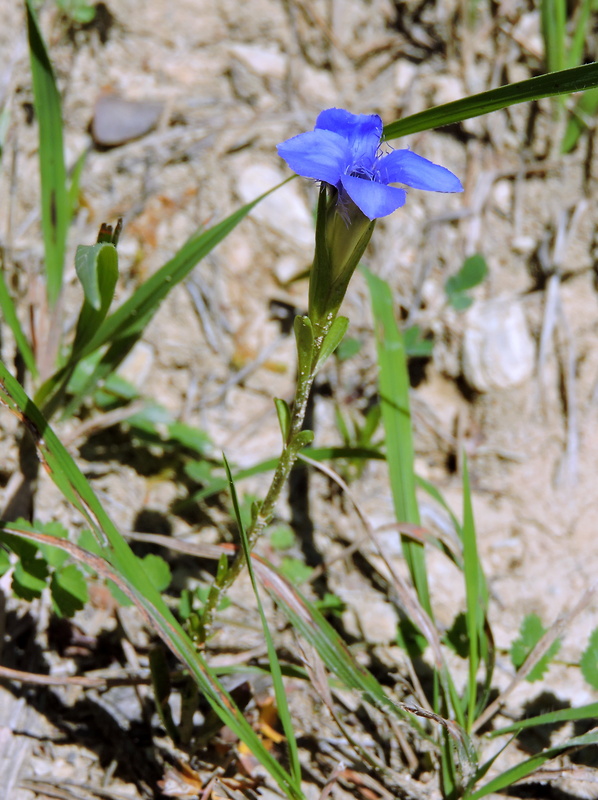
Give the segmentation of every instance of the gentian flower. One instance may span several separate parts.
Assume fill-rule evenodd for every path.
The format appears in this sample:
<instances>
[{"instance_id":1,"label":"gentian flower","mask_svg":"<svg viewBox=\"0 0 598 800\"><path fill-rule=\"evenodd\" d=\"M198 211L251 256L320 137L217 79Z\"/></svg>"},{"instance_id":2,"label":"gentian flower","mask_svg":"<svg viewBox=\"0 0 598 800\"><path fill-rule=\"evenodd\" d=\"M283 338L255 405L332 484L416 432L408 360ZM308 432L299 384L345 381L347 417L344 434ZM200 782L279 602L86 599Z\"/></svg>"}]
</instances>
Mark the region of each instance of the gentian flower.
<instances>
[{"instance_id":1,"label":"gentian flower","mask_svg":"<svg viewBox=\"0 0 598 800\"><path fill-rule=\"evenodd\" d=\"M379 115L355 115L345 110L333 108L320 112L313 131L300 134L278 145L278 153L297 174L326 183L337 190L339 210L350 206L349 199L370 221L386 216L404 205L407 191L389 184L399 183L413 188L439 192L462 192L461 182L452 172L406 149L394 150L385 153L380 148L383 126Z\"/></svg>"}]
</instances>

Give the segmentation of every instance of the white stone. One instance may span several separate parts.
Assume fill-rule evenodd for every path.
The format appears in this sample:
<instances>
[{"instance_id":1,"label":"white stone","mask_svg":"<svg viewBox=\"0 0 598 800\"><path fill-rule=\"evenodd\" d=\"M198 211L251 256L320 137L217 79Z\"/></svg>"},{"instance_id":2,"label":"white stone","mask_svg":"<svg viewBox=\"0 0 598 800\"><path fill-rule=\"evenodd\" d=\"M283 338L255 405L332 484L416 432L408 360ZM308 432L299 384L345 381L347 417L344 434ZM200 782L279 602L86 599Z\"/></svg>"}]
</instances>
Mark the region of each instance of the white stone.
<instances>
[{"instance_id":1,"label":"white stone","mask_svg":"<svg viewBox=\"0 0 598 800\"><path fill-rule=\"evenodd\" d=\"M281 80L285 77L287 66L287 57L275 47L261 47L250 45L240 44L236 44L230 47L230 52L234 56L253 72L260 77L272 78Z\"/></svg>"},{"instance_id":2,"label":"white stone","mask_svg":"<svg viewBox=\"0 0 598 800\"><path fill-rule=\"evenodd\" d=\"M499 298L481 303L475 303L467 313L462 355L463 371L464 376L470 386L478 391L482 392L513 387L523 382L533 374L535 359L535 344L529 332L521 304L517 300L509 298Z\"/></svg>"},{"instance_id":3,"label":"white stone","mask_svg":"<svg viewBox=\"0 0 598 800\"><path fill-rule=\"evenodd\" d=\"M274 229L287 239L291 239L299 246L313 247L314 239L314 222L295 182L290 182L260 202L251 213L252 217ZM271 165L255 163L242 170L237 188L244 203L251 201L283 180L287 176Z\"/></svg>"}]
</instances>

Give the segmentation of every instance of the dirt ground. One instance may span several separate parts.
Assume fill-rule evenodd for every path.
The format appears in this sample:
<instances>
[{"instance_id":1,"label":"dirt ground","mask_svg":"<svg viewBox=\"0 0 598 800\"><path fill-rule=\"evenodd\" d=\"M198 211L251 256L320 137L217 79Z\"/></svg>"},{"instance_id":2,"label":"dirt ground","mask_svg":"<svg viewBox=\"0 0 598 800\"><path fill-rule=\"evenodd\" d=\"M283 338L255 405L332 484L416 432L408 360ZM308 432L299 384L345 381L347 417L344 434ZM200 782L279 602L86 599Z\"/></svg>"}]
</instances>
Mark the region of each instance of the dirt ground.
<instances>
[{"instance_id":1,"label":"dirt ground","mask_svg":"<svg viewBox=\"0 0 598 800\"><path fill-rule=\"evenodd\" d=\"M398 315L434 338L433 356L414 366L413 404L418 472L437 486L458 515L462 512L461 452L468 454L480 550L492 594L491 618L498 651L497 686L504 689L513 673L507 651L525 614L535 611L547 626L573 608L598 575L598 433L597 161L589 134L565 157L558 152L565 118L549 100L520 106L397 142L453 170L464 182L463 196L410 192L405 208L378 224L366 264L392 285ZM89 26L72 25L52 2L39 13L63 95L67 165L90 147L81 183L81 202L69 239L65 326L74 325L81 292L72 263L76 244L94 242L100 223L123 217L118 298L124 299L200 227L211 224L289 175L274 145L311 127L320 110L333 106L382 115L384 122L544 71L538 11L520 0L486 3L367 0L145 0L108 0ZM292 397L295 343L273 315L273 307L305 309L307 283L291 280L308 268L312 252L315 187L297 179L267 200L165 302L121 373L179 419L207 431L217 452L242 468L278 453L279 435L272 397ZM179 756L158 729L147 685L106 690L74 686L40 687L3 680L0 684L0 783L7 799L197 797L187 783L176 789L173 767ZM397 614L390 595L357 561L333 559L362 534L359 522L327 478L314 472L280 507L280 520L292 521L299 538L295 554L314 566L325 561L324 586L347 604L340 623L356 651L378 674L399 672L402 658L395 641ZM0 178L0 235L25 306L35 301L41 267L35 127L24 15L22 5L0 0L0 103L10 110ZM127 673L146 675L148 636L132 613L115 609L102 595L67 628L50 622L48 600L36 601L29 610L11 600L9 585L0 581L6 596L2 665L57 676L101 674L117 662ZM186 537L194 530L203 543L222 540L222 516L217 508L192 519L172 510L186 490L171 465L154 472L122 450L118 434L91 443L81 420L56 426L121 529ZM358 420L376 398L376 369L370 305L364 279L356 275L344 307L361 352L341 365L330 364L319 378L312 412L317 445L341 443L334 407ZM506 714L597 700L575 667L598 618L596 599L565 626L562 650L541 683L523 685L513 694ZM316 798L341 759L354 759L314 693L292 686L293 709L302 737L308 796ZM394 564L401 561L385 465L372 461L350 488ZM142 103L132 117L157 117L152 129L113 147L93 146L90 121L111 131L122 124L122 109L107 123L99 100L115 94ZM227 625L212 644L215 659L263 647L249 587L241 580L232 597L247 610L242 628ZM448 308L443 284L477 251L486 258L490 273L465 313ZM464 596L458 574L432 553L429 565L439 624L449 626ZM35 517L80 527L81 521L42 475L35 500ZM14 424L3 416L0 420L2 507L8 502L18 464ZM347 720L364 748L382 749L355 698L345 697ZM448 519L422 495L423 524L442 531ZM560 796L591 798L596 786L562 786ZM241 483L241 492L263 493L266 475ZM378 797L371 793L337 785L333 797ZM534 786L526 797L554 797L555 788ZM12 362L11 341L3 329L3 360ZM373 565L377 558L366 543L363 556Z\"/></svg>"}]
</instances>

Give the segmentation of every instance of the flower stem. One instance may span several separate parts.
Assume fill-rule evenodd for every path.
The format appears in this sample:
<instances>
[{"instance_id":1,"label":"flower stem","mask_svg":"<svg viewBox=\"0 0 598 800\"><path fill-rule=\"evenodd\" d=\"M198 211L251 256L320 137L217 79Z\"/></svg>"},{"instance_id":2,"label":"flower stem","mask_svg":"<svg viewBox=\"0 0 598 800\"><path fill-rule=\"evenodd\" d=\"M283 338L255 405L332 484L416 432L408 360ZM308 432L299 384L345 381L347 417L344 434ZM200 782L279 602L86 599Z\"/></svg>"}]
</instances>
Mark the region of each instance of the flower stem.
<instances>
[{"instance_id":1,"label":"flower stem","mask_svg":"<svg viewBox=\"0 0 598 800\"><path fill-rule=\"evenodd\" d=\"M252 551L265 527L269 524L273 517L275 508L286 482L304 444L298 437L303 427L310 394L316 374L318 358L323 340L332 323L332 318L325 327L321 325L312 350L311 368L307 374L299 373L292 410L288 434L266 497L259 507L246 532L250 551ZM235 558L221 581L216 581L203 609L202 622L204 641L211 635L215 613L222 598L245 566L244 551L240 547Z\"/></svg>"}]
</instances>

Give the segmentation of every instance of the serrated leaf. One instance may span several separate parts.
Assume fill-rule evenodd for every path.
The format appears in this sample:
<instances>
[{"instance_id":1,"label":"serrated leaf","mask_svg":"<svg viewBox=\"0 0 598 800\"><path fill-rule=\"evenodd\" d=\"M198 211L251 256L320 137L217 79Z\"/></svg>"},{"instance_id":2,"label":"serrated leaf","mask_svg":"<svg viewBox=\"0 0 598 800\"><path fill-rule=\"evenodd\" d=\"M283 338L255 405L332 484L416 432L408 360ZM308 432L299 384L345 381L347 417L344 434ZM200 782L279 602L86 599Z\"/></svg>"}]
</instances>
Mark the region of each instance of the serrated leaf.
<instances>
[{"instance_id":1,"label":"serrated leaf","mask_svg":"<svg viewBox=\"0 0 598 800\"><path fill-rule=\"evenodd\" d=\"M511 660L516 670L522 667L527 658L546 632L538 615L530 614L524 618L520 630L520 636L511 645ZM541 679L545 673L552 659L560 648L561 642L557 639L526 677L527 682L533 682Z\"/></svg>"},{"instance_id":2,"label":"serrated leaf","mask_svg":"<svg viewBox=\"0 0 598 800\"><path fill-rule=\"evenodd\" d=\"M587 683L594 688L598 690L598 627L590 635L589 643L582 656L580 662L580 666L582 674Z\"/></svg>"},{"instance_id":3,"label":"serrated leaf","mask_svg":"<svg viewBox=\"0 0 598 800\"><path fill-rule=\"evenodd\" d=\"M80 569L74 564L70 564L55 570L52 576L50 586L53 608L58 616L67 617L73 616L75 612L82 609L89 598L86 579Z\"/></svg>"},{"instance_id":4,"label":"serrated leaf","mask_svg":"<svg viewBox=\"0 0 598 800\"><path fill-rule=\"evenodd\" d=\"M166 590L170 584L172 577L170 568L166 561L159 556L152 554L148 554L142 560L143 568L151 582L157 591L162 592Z\"/></svg>"},{"instance_id":5,"label":"serrated leaf","mask_svg":"<svg viewBox=\"0 0 598 800\"><path fill-rule=\"evenodd\" d=\"M42 591L47 586L48 570L46 562L42 559L37 558L26 562L19 560L16 565L12 580L12 589L15 595L20 598L25 600L30 601L41 596Z\"/></svg>"}]
</instances>

